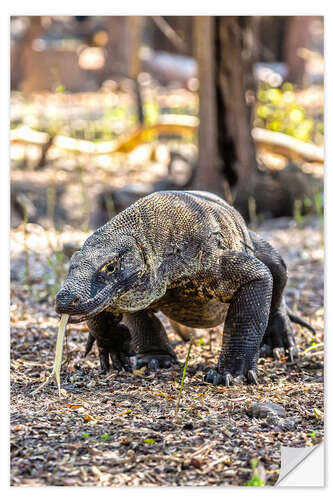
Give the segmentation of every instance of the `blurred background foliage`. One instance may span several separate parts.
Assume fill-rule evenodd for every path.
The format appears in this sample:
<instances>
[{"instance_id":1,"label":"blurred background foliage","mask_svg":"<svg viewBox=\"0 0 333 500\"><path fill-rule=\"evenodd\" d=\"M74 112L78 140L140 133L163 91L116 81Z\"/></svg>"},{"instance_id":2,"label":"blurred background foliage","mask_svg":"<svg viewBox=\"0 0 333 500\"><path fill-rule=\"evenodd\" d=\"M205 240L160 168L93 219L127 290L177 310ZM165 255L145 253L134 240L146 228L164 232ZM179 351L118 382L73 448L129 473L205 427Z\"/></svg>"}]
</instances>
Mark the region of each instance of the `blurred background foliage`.
<instances>
[{"instance_id":1,"label":"blurred background foliage","mask_svg":"<svg viewBox=\"0 0 333 500\"><path fill-rule=\"evenodd\" d=\"M182 16L12 16L11 21L11 222L13 227L21 227L26 212L29 223L37 223L44 227L91 229L130 203L154 190L197 188L218 192L239 209L246 218L274 216L294 215L294 201L301 216L317 207L322 193L324 129L324 77L323 18L319 16L190 17ZM238 200L239 192L244 193L244 200ZM238 33L234 41L230 33ZM289 136L297 142L288 142Z\"/></svg>"},{"instance_id":2,"label":"blurred background foliage","mask_svg":"<svg viewBox=\"0 0 333 500\"><path fill-rule=\"evenodd\" d=\"M305 142L312 142L319 145L323 145L324 141L323 100L322 94L313 88L311 95L305 95L298 91L291 82L284 82L279 88L271 87L267 82L260 82L257 94L257 98L256 115L254 121L254 126L265 128L269 130L285 133Z\"/></svg>"}]
</instances>

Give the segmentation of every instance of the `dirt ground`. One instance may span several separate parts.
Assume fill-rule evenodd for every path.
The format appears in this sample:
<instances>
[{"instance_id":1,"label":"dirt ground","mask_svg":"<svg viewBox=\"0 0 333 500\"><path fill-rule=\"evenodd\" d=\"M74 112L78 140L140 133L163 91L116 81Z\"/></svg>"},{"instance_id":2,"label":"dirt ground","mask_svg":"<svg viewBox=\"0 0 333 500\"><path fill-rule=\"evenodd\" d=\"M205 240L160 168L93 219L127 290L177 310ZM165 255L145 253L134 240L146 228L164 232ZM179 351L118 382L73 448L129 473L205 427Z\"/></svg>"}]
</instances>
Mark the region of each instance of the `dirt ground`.
<instances>
[{"instance_id":1,"label":"dirt ground","mask_svg":"<svg viewBox=\"0 0 333 500\"><path fill-rule=\"evenodd\" d=\"M153 374L116 372L101 376L95 347L87 359L83 358L87 330L85 324L69 326L64 353L64 362L61 378L65 394L60 400L54 383L34 395L30 394L46 377L52 368L58 321L49 292L56 283L51 271L55 269L50 242L56 239L54 234L29 223L24 231L23 225L12 231L11 344L11 485L16 486L62 485L67 486L142 486L179 486L246 485L255 475L253 458L258 460L258 474L264 483L271 486L278 480L280 464L280 445L296 447L313 446L323 438L323 346L324 313L323 308L323 243L321 221L313 218L304 221L304 228L291 219L278 219L266 222L257 230L280 250L289 268L289 279L286 296L289 307L297 312L316 329L316 337L303 328L295 325L294 330L302 354L294 363L286 360L259 359L259 386L214 387L203 382L203 370L216 363L221 343L221 328L198 332L192 349L177 421L175 410L184 362L188 347L173 331L167 320L163 318L170 337L174 342L180 365ZM253 419L246 414L251 403L268 401L280 404L287 413L283 422L271 417ZM76 235L81 242L87 235L81 232ZM62 238L69 240L72 236L64 231ZM29 281L21 278L29 271Z\"/></svg>"}]
</instances>

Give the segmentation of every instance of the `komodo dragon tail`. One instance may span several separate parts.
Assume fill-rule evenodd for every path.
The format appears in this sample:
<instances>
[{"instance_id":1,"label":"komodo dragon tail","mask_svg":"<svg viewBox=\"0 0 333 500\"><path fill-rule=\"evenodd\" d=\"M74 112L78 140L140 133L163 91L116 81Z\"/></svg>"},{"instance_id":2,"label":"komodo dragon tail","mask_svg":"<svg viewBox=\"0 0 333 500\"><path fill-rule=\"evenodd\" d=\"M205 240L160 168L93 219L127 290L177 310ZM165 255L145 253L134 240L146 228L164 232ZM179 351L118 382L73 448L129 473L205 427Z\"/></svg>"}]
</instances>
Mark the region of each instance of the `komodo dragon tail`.
<instances>
[{"instance_id":1,"label":"komodo dragon tail","mask_svg":"<svg viewBox=\"0 0 333 500\"><path fill-rule=\"evenodd\" d=\"M311 325L302 319L297 316L293 314L289 308L287 308L287 313L289 318L292 322L300 325L306 328L311 331L314 335L316 335L316 331L315 330Z\"/></svg>"}]
</instances>

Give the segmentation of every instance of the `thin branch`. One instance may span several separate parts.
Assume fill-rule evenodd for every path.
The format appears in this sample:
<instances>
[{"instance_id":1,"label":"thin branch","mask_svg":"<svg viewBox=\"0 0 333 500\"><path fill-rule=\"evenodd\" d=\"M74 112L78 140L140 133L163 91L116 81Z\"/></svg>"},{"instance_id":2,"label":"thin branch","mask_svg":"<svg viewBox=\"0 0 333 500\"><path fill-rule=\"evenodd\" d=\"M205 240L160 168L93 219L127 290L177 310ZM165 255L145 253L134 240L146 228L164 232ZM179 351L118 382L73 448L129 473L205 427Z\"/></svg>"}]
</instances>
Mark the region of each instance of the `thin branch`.
<instances>
[{"instance_id":1,"label":"thin branch","mask_svg":"<svg viewBox=\"0 0 333 500\"><path fill-rule=\"evenodd\" d=\"M184 41L175 31L162 16L151 16L151 17L157 26L168 39L181 51L182 51L186 50L186 45Z\"/></svg>"}]
</instances>

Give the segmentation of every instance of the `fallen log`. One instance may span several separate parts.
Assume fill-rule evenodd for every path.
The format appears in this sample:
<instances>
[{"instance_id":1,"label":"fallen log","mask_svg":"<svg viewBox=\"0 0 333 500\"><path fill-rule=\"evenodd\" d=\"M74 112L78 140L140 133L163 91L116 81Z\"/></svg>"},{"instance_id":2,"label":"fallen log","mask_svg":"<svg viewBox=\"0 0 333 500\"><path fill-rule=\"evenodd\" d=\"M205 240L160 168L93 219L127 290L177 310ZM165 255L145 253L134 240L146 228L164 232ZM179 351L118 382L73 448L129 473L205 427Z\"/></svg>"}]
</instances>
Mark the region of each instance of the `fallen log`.
<instances>
[{"instance_id":1,"label":"fallen log","mask_svg":"<svg viewBox=\"0 0 333 500\"><path fill-rule=\"evenodd\" d=\"M253 128L251 134L257 146L258 147L274 153L279 154L293 160L297 160L301 159L310 162L324 163L324 147L319 146L301 141L291 136L279 132L275 132L260 128Z\"/></svg>"},{"instance_id":2,"label":"fallen log","mask_svg":"<svg viewBox=\"0 0 333 500\"><path fill-rule=\"evenodd\" d=\"M104 155L116 153L129 153L142 143L150 141L160 134L177 135L184 136L196 133L200 119L194 116L174 115L168 114L166 115L161 115L157 123L153 125L139 127L122 138L111 141L94 142L61 135L55 136L53 140L52 145L57 147L66 151L96 155ZM324 163L324 148L319 146L301 141L291 136L278 132L274 132L260 128L254 128L251 133L257 147L278 154L280 154L292 160L304 160L308 162ZM46 133L33 130L26 126L11 130L11 143L34 144L42 146L50 142L50 136Z\"/></svg>"},{"instance_id":3,"label":"fallen log","mask_svg":"<svg viewBox=\"0 0 333 500\"><path fill-rule=\"evenodd\" d=\"M60 135L55 136L53 140L52 145L66 151L96 155L119 153L128 153L144 142L150 141L156 136L160 134L174 134L183 136L195 133L199 122L198 118L194 116L169 115L162 115L155 125L139 127L124 137L111 141L94 142L86 140ZM50 141L50 136L46 133L36 131L25 126L11 130L11 144L34 144L42 147Z\"/></svg>"}]
</instances>

